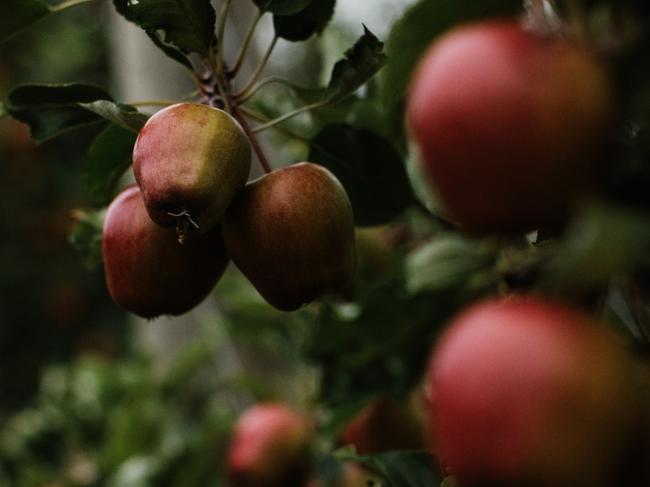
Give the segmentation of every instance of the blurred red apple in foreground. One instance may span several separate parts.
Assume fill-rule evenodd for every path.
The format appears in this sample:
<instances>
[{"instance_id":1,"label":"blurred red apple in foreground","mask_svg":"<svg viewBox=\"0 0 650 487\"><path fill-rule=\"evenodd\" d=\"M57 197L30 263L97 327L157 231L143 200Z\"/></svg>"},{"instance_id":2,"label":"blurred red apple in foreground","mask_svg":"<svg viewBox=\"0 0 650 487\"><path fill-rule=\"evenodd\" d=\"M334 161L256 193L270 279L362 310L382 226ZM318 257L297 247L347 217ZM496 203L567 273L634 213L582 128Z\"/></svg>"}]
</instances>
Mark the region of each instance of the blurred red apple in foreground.
<instances>
[{"instance_id":1,"label":"blurred red apple in foreground","mask_svg":"<svg viewBox=\"0 0 650 487\"><path fill-rule=\"evenodd\" d=\"M465 486L484 485L554 487L596 487L617 485L614 473L630 435L635 415L635 387L630 359L608 333L577 311L536 298L517 298L488 301L473 306L455 319L440 340L430 363L430 378L433 404L432 415L442 462Z\"/></svg>"},{"instance_id":2,"label":"blurred red apple in foreground","mask_svg":"<svg viewBox=\"0 0 650 487\"><path fill-rule=\"evenodd\" d=\"M407 112L408 124L421 156L424 169L441 205L460 226L473 233L525 231L562 222L574 201L590 186L595 170L595 161L599 154L612 117L611 87L604 69L585 48L563 39L544 38L525 31L513 21L491 21L458 27L436 41L424 56L415 74L410 91Z\"/></svg>"}]
</instances>

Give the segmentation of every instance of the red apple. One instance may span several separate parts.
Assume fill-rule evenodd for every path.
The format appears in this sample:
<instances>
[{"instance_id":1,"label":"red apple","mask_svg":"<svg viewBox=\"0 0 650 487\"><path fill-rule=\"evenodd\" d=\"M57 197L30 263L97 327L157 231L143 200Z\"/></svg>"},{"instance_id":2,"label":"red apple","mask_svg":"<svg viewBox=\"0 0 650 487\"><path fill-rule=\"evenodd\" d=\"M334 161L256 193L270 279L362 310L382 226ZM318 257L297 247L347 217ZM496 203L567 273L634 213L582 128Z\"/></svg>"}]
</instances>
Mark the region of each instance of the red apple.
<instances>
[{"instance_id":1,"label":"red apple","mask_svg":"<svg viewBox=\"0 0 650 487\"><path fill-rule=\"evenodd\" d=\"M354 277L355 265L355 246L353 212L346 192L334 175L322 166L309 163L300 163L277 170L248 184L228 208L223 224L223 234L227 249L236 265L270 304L283 311L292 311L312 301L324 293L346 290Z\"/></svg>"},{"instance_id":2,"label":"red apple","mask_svg":"<svg viewBox=\"0 0 650 487\"><path fill-rule=\"evenodd\" d=\"M436 441L443 463L465 486L482 485L551 487L612 487L616 485L615 471L630 436L638 404L634 404L636 393L630 359L608 332L575 310L537 298L517 298L486 301L473 306L455 319L440 340L431 360L430 375L433 406L431 416L437 436Z\"/></svg>"},{"instance_id":3,"label":"red apple","mask_svg":"<svg viewBox=\"0 0 650 487\"><path fill-rule=\"evenodd\" d=\"M140 190L137 186L131 186L118 195L108 208L104 222L102 239L104 266L108 290L114 301L123 308L145 318L152 318L161 315L177 315L185 313L200 303L209 293L223 273L229 260L218 227L204 235L194 235L181 245L173 228L161 228L148 217Z\"/></svg>"},{"instance_id":4,"label":"red apple","mask_svg":"<svg viewBox=\"0 0 650 487\"><path fill-rule=\"evenodd\" d=\"M314 436L314 426L309 418L280 404L268 403L255 406L245 412L238 420L233 431L228 457L228 471L229 487L264 487L299 486L305 483L309 474L310 446Z\"/></svg>"},{"instance_id":5,"label":"red apple","mask_svg":"<svg viewBox=\"0 0 650 487\"><path fill-rule=\"evenodd\" d=\"M407 110L408 125L421 157L424 171L442 207L454 221L471 233L510 232L528 231L543 226L561 224L572 207L591 185L598 156L612 119L612 89L605 69L586 48L564 39L545 38L526 31L513 21L490 21L461 26L444 35L432 45L420 62L411 85Z\"/></svg>"},{"instance_id":6,"label":"red apple","mask_svg":"<svg viewBox=\"0 0 650 487\"><path fill-rule=\"evenodd\" d=\"M251 148L247 137L237 121L224 111L204 105L189 103L180 103L166 108L153 115L140 131L133 151L133 166L135 177L142 191L149 216L158 224L164 226L178 226L187 234L190 230L202 233L207 232L220 222L229 203L247 182L251 161Z\"/></svg>"},{"instance_id":7,"label":"red apple","mask_svg":"<svg viewBox=\"0 0 650 487\"><path fill-rule=\"evenodd\" d=\"M375 400L358 414L344 429L339 440L342 445L353 445L357 452L362 455L397 450L418 450L426 448L426 436L417 419L407 406L393 399L382 397Z\"/></svg>"}]
</instances>

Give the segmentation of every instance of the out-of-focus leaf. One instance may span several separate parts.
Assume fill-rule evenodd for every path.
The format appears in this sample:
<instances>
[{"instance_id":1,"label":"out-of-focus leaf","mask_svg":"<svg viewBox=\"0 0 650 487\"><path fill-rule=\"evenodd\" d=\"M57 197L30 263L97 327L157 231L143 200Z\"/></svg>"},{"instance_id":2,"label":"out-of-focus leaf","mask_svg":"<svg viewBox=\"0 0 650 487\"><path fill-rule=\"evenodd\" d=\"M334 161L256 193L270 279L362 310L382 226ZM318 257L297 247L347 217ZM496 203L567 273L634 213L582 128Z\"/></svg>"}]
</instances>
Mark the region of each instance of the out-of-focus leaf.
<instances>
[{"instance_id":1,"label":"out-of-focus leaf","mask_svg":"<svg viewBox=\"0 0 650 487\"><path fill-rule=\"evenodd\" d=\"M115 7L119 13L145 30L158 46L164 49L166 53L184 64L190 63L181 53L197 53L204 57L208 57L209 50L214 45L215 39L214 33L216 20L216 14L209 0L141 0L137 1L127 0L114 0Z\"/></svg>"},{"instance_id":2,"label":"out-of-focus leaf","mask_svg":"<svg viewBox=\"0 0 650 487\"><path fill-rule=\"evenodd\" d=\"M319 0L253 0L260 10L278 15L288 15L295 14L303 10L311 3L317 3Z\"/></svg>"},{"instance_id":3,"label":"out-of-focus leaf","mask_svg":"<svg viewBox=\"0 0 650 487\"><path fill-rule=\"evenodd\" d=\"M296 42L306 40L316 33L320 33L327 25L333 16L336 0L312 0L305 8L291 15L274 15L274 27L276 35L287 40Z\"/></svg>"},{"instance_id":4,"label":"out-of-focus leaf","mask_svg":"<svg viewBox=\"0 0 650 487\"><path fill-rule=\"evenodd\" d=\"M441 485L441 481L434 471L435 459L431 454L424 452L391 452L374 455L360 456L354 454L347 450L343 450L336 455L341 459L351 461L357 461L379 473L383 479L385 487L433 487Z\"/></svg>"},{"instance_id":5,"label":"out-of-focus leaf","mask_svg":"<svg viewBox=\"0 0 650 487\"><path fill-rule=\"evenodd\" d=\"M105 210L100 210L93 212L79 211L75 213L76 223L72 228L68 238L71 244L82 257L85 265L90 268L96 268L100 266L102 261L102 229Z\"/></svg>"},{"instance_id":6,"label":"out-of-focus leaf","mask_svg":"<svg viewBox=\"0 0 650 487\"><path fill-rule=\"evenodd\" d=\"M49 6L43 0L3 0L0 3L0 43L5 40L43 18L51 13Z\"/></svg>"},{"instance_id":7,"label":"out-of-focus leaf","mask_svg":"<svg viewBox=\"0 0 650 487\"><path fill-rule=\"evenodd\" d=\"M30 125L32 136L36 142L40 143L74 129L80 128L102 120L100 116L82 107L79 103L91 103L100 100L111 100L110 95L102 89L94 86L82 84L68 84L66 85L27 85L16 88L9 95L8 111L14 118Z\"/></svg>"},{"instance_id":8,"label":"out-of-focus leaf","mask_svg":"<svg viewBox=\"0 0 650 487\"><path fill-rule=\"evenodd\" d=\"M614 207L599 205L580 216L569 229L567 235L554 250L553 257L549 263L542 284L546 287L557 290L580 290L591 289L606 285L613 276L620 275L633 270L642 262L649 262L648 251L650 247L650 219L645 215Z\"/></svg>"},{"instance_id":9,"label":"out-of-focus leaf","mask_svg":"<svg viewBox=\"0 0 650 487\"><path fill-rule=\"evenodd\" d=\"M436 238L427 244L419 248L408 256L406 261L407 291L414 293L443 291L453 287L465 287L469 290L485 287L492 285L498 280L494 270L497 257L497 248L485 242L471 240L455 234L448 234Z\"/></svg>"},{"instance_id":10,"label":"out-of-focus leaf","mask_svg":"<svg viewBox=\"0 0 650 487\"><path fill-rule=\"evenodd\" d=\"M402 18L394 24L387 42L388 62L381 75L381 95L388 114L401 127L402 120L401 107L412 73L419 59L433 39L451 27L470 21L491 16L499 16L512 15L521 10L522 0L484 0L480 1L470 0L420 0L408 9Z\"/></svg>"},{"instance_id":11,"label":"out-of-focus leaf","mask_svg":"<svg viewBox=\"0 0 650 487\"><path fill-rule=\"evenodd\" d=\"M94 140L89 149L87 169L87 185L90 193L98 203L105 204L109 202L114 195L115 189L121 177L130 166L132 162L132 153L136 135L132 132L114 124L109 124Z\"/></svg>"},{"instance_id":12,"label":"out-of-focus leaf","mask_svg":"<svg viewBox=\"0 0 650 487\"><path fill-rule=\"evenodd\" d=\"M126 105L116 103L106 100L101 100L89 103L80 103L80 106L86 109L131 132L138 133L145 123L148 117L133 107Z\"/></svg>"},{"instance_id":13,"label":"out-of-focus leaf","mask_svg":"<svg viewBox=\"0 0 650 487\"><path fill-rule=\"evenodd\" d=\"M368 130L358 129L348 125L328 125L311 141L309 160L324 166L333 172L344 186L350 198L355 214L355 224L360 225L377 225L391 221L413 202L413 196L402 160L390 143L378 134Z\"/></svg>"}]
</instances>

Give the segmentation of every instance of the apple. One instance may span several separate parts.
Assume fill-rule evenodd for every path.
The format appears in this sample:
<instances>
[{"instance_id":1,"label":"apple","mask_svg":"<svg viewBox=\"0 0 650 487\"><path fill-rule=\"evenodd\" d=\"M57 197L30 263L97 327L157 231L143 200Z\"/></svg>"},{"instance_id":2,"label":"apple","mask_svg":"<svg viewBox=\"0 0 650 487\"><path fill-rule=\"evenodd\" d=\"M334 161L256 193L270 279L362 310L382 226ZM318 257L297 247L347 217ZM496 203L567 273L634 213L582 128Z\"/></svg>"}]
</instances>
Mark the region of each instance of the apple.
<instances>
[{"instance_id":1,"label":"apple","mask_svg":"<svg viewBox=\"0 0 650 487\"><path fill-rule=\"evenodd\" d=\"M226 247L236 265L270 304L283 311L292 311L312 301L325 292L337 292L349 286L355 271L355 245L353 211L346 192L333 174L323 167L312 163L301 163L277 170L248 184L228 208L223 224L223 234Z\"/></svg>"},{"instance_id":2,"label":"apple","mask_svg":"<svg viewBox=\"0 0 650 487\"><path fill-rule=\"evenodd\" d=\"M108 208L103 226L102 245L106 282L111 297L119 306L144 318L152 318L162 315L180 315L195 307L205 298L224 272L229 259L218 226L204 235L194 235L181 245L173 229L161 227L151 220L146 210L140 189L136 186L131 186L120 193Z\"/></svg>"},{"instance_id":3,"label":"apple","mask_svg":"<svg viewBox=\"0 0 650 487\"><path fill-rule=\"evenodd\" d=\"M366 406L354 419L347 424L340 436L339 441L342 446L350 445L354 446L358 454L363 455L398 450L421 450L426 449L426 436L414 413L406 405L388 397L379 397Z\"/></svg>"},{"instance_id":4,"label":"apple","mask_svg":"<svg viewBox=\"0 0 650 487\"><path fill-rule=\"evenodd\" d=\"M224 212L236 194L243 188L249 175L251 160L251 148L247 137L238 122L226 112L204 105L189 103L180 103L166 108L153 115L142 128L135 143L133 155L133 167L136 180L142 191L147 209L152 220L163 226L178 226L183 233L194 231L204 234L222 220Z\"/></svg>"},{"instance_id":5,"label":"apple","mask_svg":"<svg viewBox=\"0 0 650 487\"><path fill-rule=\"evenodd\" d=\"M329 478L325 481L320 481L316 479L311 479L304 487L382 487L381 481L374 475L357 463L351 462L347 462L342 465L340 474L338 478L334 480Z\"/></svg>"},{"instance_id":6,"label":"apple","mask_svg":"<svg viewBox=\"0 0 650 487\"><path fill-rule=\"evenodd\" d=\"M281 404L273 403L264 403L250 408L239 417L234 427L228 453L228 487L265 487L298 486L306 483L309 472L310 460L310 447L315 435L314 426L311 419Z\"/></svg>"},{"instance_id":7,"label":"apple","mask_svg":"<svg viewBox=\"0 0 650 487\"><path fill-rule=\"evenodd\" d=\"M616 468L632 434L638 405L632 360L606 330L576 310L535 297L513 297L483 301L472 306L454 319L439 341L432 356L429 373L432 397L431 419L436 433L435 441L444 465L464 486L485 485L551 487L612 487L616 485Z\"/></svg>"},{"instance_id":8,"label":"apple","mask_svg":"<svg viewBox=\"0 0 650 487\"><path fill-rule=\"evenodd\" d=\"M410 87L407 108L407 124L420 156L423 170L442 208L454 222L470 233L477 234L523 232L546 226L553 228L561 225L580 200L593 186L598 159L612 122L613 112L612 87L605 68L586 47L565 39L543 37L526 31L513 20L477 22L455 28L434 42L419 63Z\"/></svg>"}]
</instances>

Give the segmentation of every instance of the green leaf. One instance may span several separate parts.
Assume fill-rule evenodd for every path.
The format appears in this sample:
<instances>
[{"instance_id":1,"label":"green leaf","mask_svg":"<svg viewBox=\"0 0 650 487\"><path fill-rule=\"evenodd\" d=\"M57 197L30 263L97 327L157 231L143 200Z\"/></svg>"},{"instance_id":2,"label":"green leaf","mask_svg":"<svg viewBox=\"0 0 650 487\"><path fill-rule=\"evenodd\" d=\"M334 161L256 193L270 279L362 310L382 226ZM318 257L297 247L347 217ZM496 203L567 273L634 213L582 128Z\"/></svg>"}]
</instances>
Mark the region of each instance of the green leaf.
<instances>
[{"instance_id":1,"label":"green leaf","mask_svg":"<svg viewBox=\"0 0 650 487\"><path fill-rule=\"evenodd\" d=\"M435 459L431 454L423 452L391 452L374 455L357 456L344 451L338 456L344 460L357 461L380 474L385 480L384 487L431 487L440 486L441 480L434 472Z\"/></svg>"},{"instance_id":2,"label":"green leaf","mask_svg":"<svg viewBox=\"0 0 650 487\"><path fill-rule=\"evenodd\" d=\"M471 240L462 236L453 234L445 234L417 249L407 257L406 266L407 290L412 293L433 292L440 292L450 288L457 288L464 287L471 291L475 288L484 288L494 284L498 280L494 270L497 257L497 248L485 242Z\"/></svg>"},{"instance_id":3,"label":"green leaf","mask_svg":"<svg viewBox=\"0 0 650 487\"><path fill-rule=\"evenodd\" d=\"M327 90L329 103L336 103L353 93L377 73L382 67L387 59L383 51L383 45L364 25L364 33L357 41L352 48L347 51L344 58L335 64Z\"/></svg>"},{"instance_id":4,"label":"green leaf","mask_svg":"<svg viewBox=\"0 0 650 487\"><path fill-rule=\"evenodd\" d=\"M2 0L0 3L0 42L5 40L43 18L51 13L49 6L41 0Z\"/></svg>"},{"instance_id":5,"label":"green leaf","mask_svg":"<svg viewBox=\"0 0 650 487\"><path fill-rule=\"evenodd\" d=\"M124 173L130 166L132 162L132 153L136 135L131 131L114 124L109 124L101 133L97 135L90 147L87 169L87 184L89 192L100 203L105 204L109 202L114 195L117 184Z\"/></svg>"},{"instance_id":6,"label":"green leaf","mask_svg":"<svg viewBox=\"0 0 650 487\"><path fill-rule=\"evenodd\" d=\"M67 132L103 120L100 116L82 107L79 103L90 103L100 100L111 100L110 95L102 89L90 85L80 84L69 84L65 85L27 85L16 88L10 94L7 109L12 116L30 126L32 135L36 142L40 143Z\"/></svg>"},{"instance_id":7,"label":"green leaf","mask_svg":"<svg viewBox=\"0 0 650 487\"><path fill-rule=\"evenodd\" d=\"M545 288L563 293L597 288L608 284L613 275L621 275L638 269L642 262L647 267L650 262L647 250L650 246L650 220L646 215L611 206L598 205L592 208L576 220L569 228L566 236L554 250L554 254L548 265L541 282Z\"/></svg>"},{"instance_id":8,"label":"green leaf","mask_svg":"<svg viewBox=\"0 0 650 487\"><path fill-rule=\"evenodd\" d=\"M126 105L116 103L106 100L100 100L89 103L80 103L80 106L123 128L132 132L138 133L148 119L147 115L143 114L133 107Z\"/></svg>"},{"instance_id":9,"label":"green leaf","mask_svg":"<svg viewBox=\"0 0 650 487\"><path fill-rule=\"evenodd\" d=\"M311 105L314 104L323 105L313 109L310 112L323 121L332 123L337 122L344 122L357 105L359 99L352 96L358 89L372 78L382 67L386 59L383 50L383 45L369 30L364 27L364 33L350 49L345 53L344 58L335 64L327 88L306 88L291 84L289 85L300 99Z\"/></svg>"},{"instance_id":10,"label":"green leaf","mask_svg":"<svg viewBox=\"0 0 650 487\"><path fill-rule=\"evenodd\" d=\"M216 13L208 0L113 0L117 11L128 20L135 23L145 30L157 46L163 49L165 53L184 64L190 63L182 53L197 53L207 58L210 50L215 41L214 32L216 20Z\"/></svg>"},{"instance_id":11,"label":"green leaf","mask_svg":"<svg viewBox=\"0 0 650 487\"><path fill-rule=\"evenodd\" d=\"M276 35L284 39L295 42L306 40L315 34L322 32L333 16L336 2L336 0L312 0L306 8L292 15L274 15L273 22Z\"/></svg>"},{"instance_id":12,"label":"green leaf","mask_svg":"<svg viewBox=\"0 0 650 487\"><path fill-rule=\"evenodd\" d=\"M381 75L381 97L388 114L402 126L401 106L413 71L420 57L435 38L448 29L459 24L474 20L488 17L512 15L521 10L522 0L453 0L420 0L408 10L400 20L394 24L387 42L388 62Z\"/></svg>"},{"instance_id":13,"label":"green leaf","mask_svg":"<svg viewBox=\"0 0 650 487\"><path fill-rule=\"evenodd\" d=\"M353 206L356 224L361 226L387 223L396 217L414 201L412 192L401 157L386 139L374 132L363 129L358 129L348 125L339 124L326 126L310 143L309 160L324 166L333 172L345 187Z\"/></svg>"},{"instance_id":14,"label":"green leaf","mask_svg":"<svg viewBox=\"0 0 650 487\"><path fill-rule=\"evenodd\" d=\"M317 0L253 0L260 10L278 15L290 15L295 14L301 11L311 3L316 3L319 1Z\"/></svg>"},{"instance_id":15,"label":"green leaf","mask_svg":"<svg viewBox=\"0 0 650 487\"><path fill-rule=\"evenodd\" d=\"M0 118L3 118L10 115L6 105L0 102Z\"/></svg>"},{"instance_id":16,"label":"green leaf","mask_svg":"<svg viewBox=\"0 0 650 487\"><path fill-rule=\"evenodd\" d=\"M76 222L72 228L68 237L69 242L82 257L84 264L89 268L94 269L99 267L102 262L102 229L105 210L90 212L78 212L75 214Z\"/></svg>"}]
</instances>

